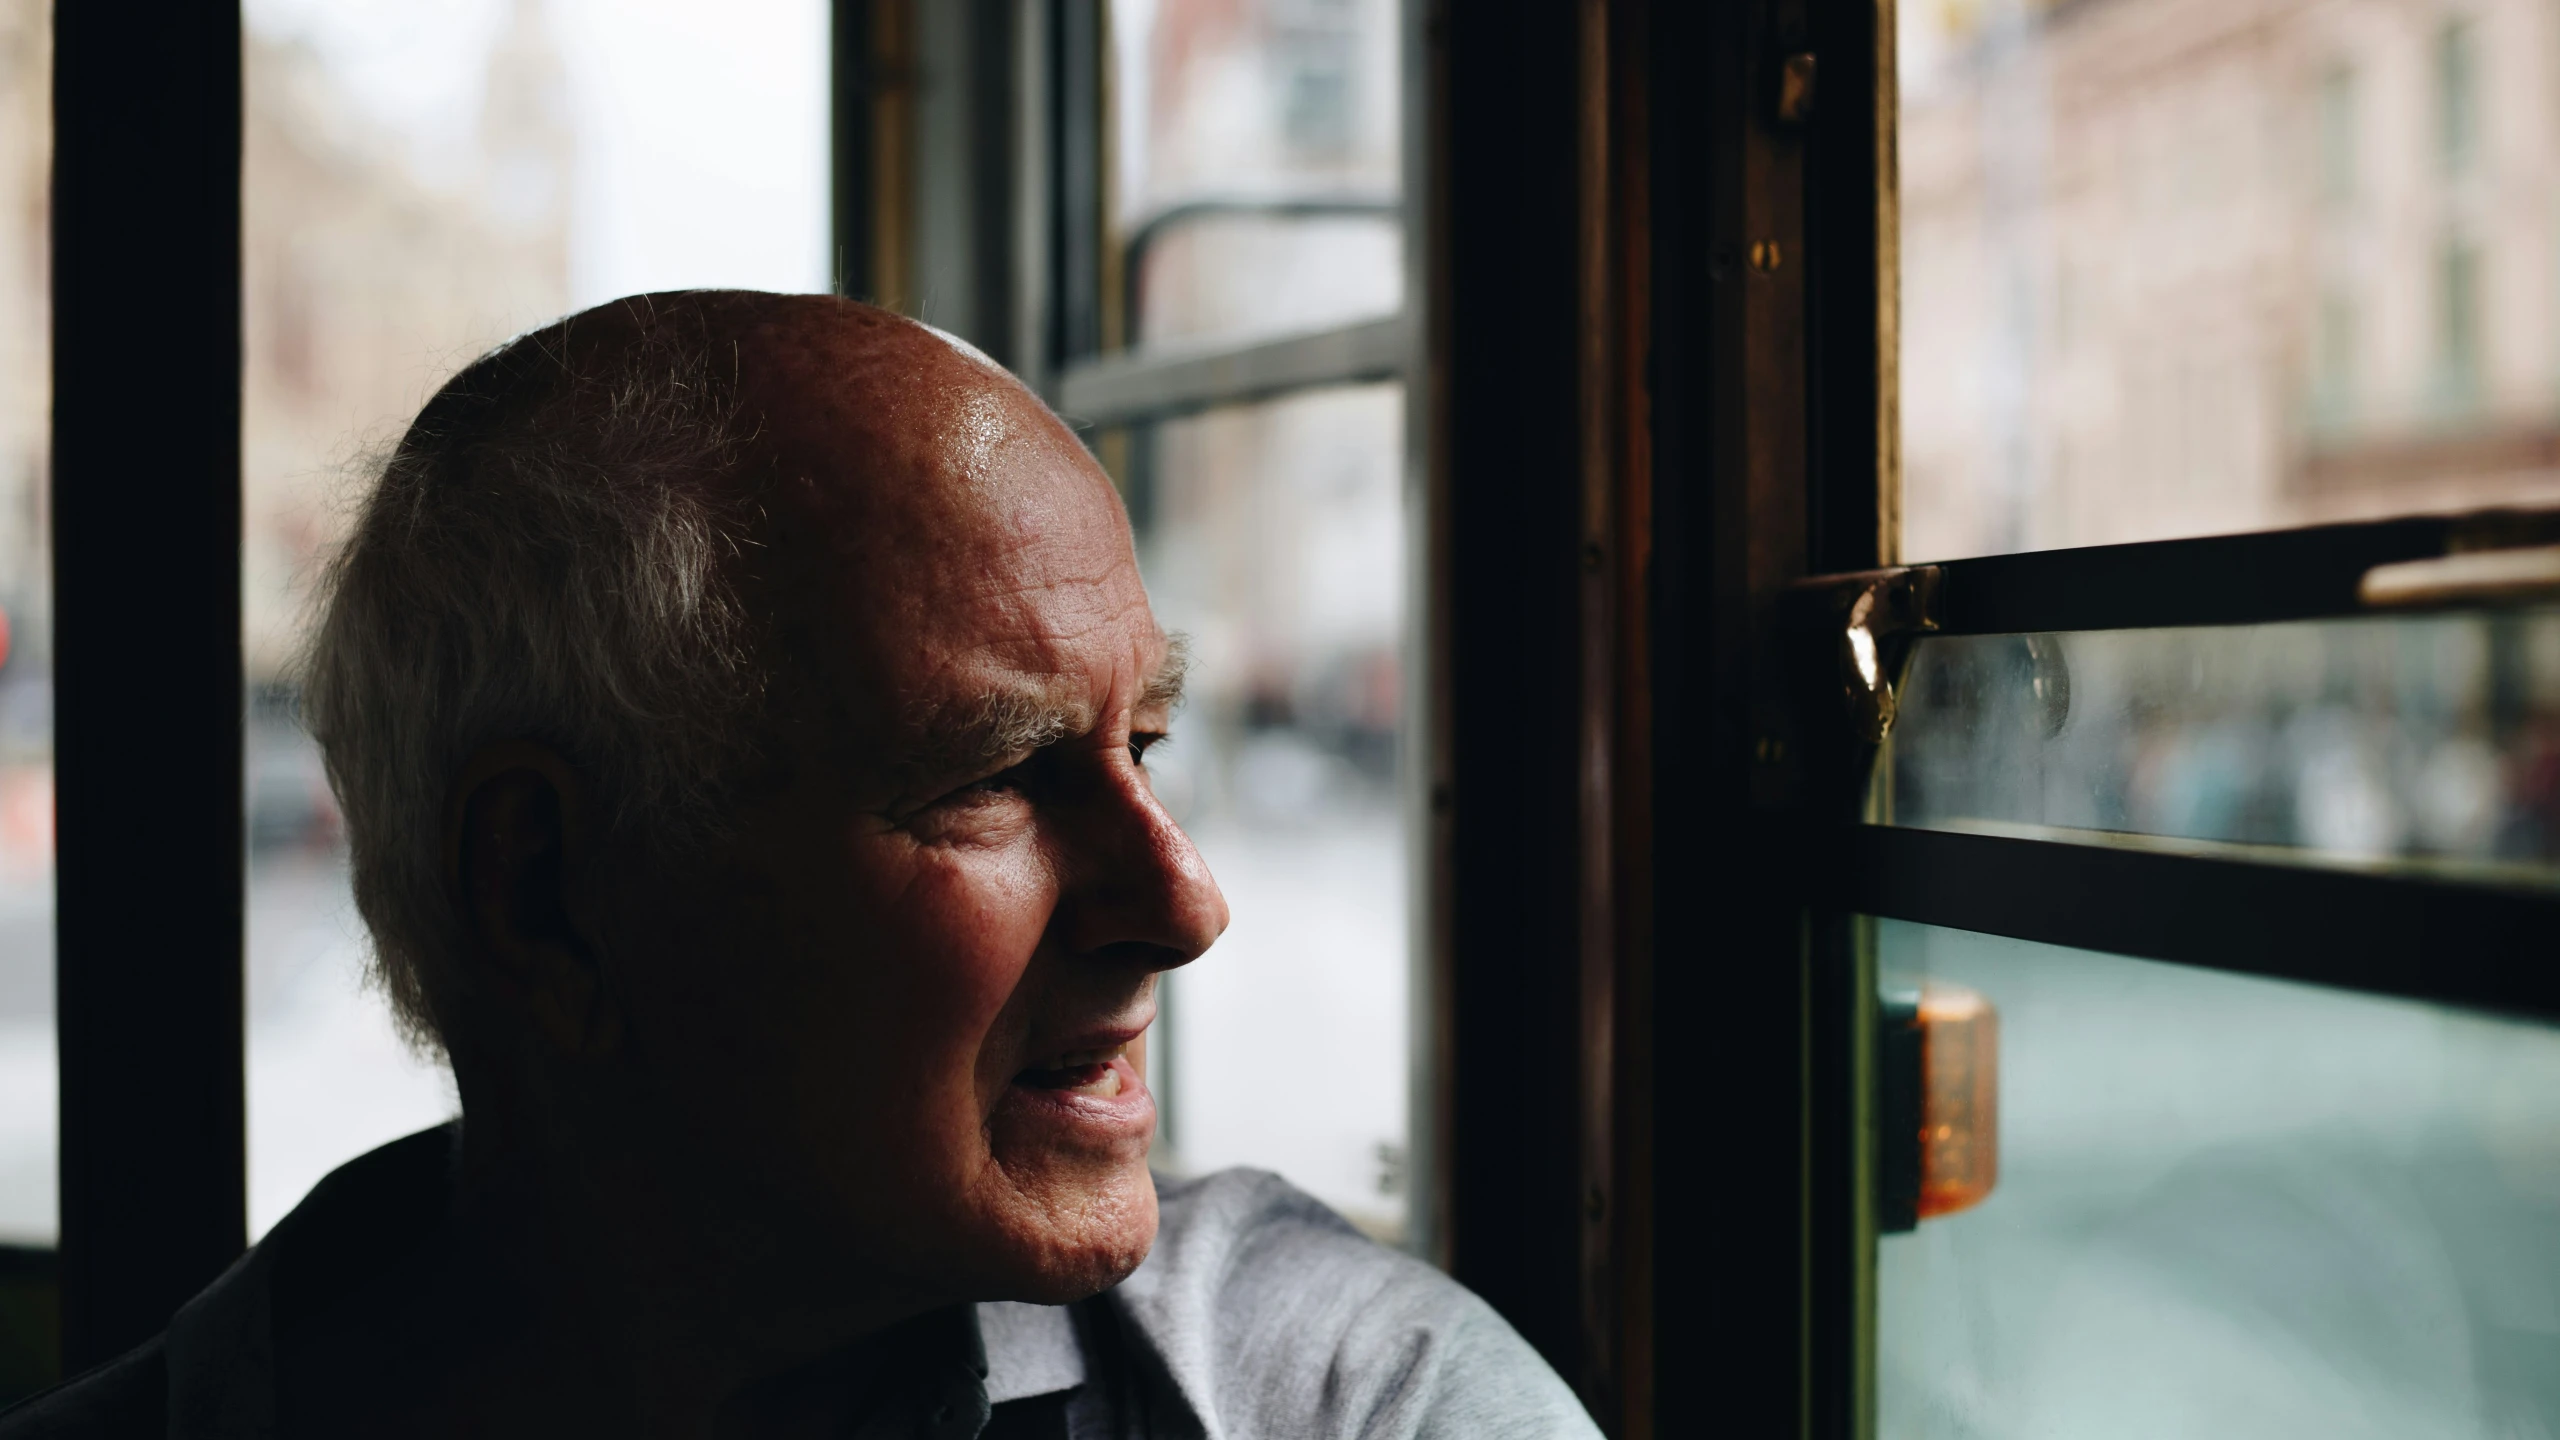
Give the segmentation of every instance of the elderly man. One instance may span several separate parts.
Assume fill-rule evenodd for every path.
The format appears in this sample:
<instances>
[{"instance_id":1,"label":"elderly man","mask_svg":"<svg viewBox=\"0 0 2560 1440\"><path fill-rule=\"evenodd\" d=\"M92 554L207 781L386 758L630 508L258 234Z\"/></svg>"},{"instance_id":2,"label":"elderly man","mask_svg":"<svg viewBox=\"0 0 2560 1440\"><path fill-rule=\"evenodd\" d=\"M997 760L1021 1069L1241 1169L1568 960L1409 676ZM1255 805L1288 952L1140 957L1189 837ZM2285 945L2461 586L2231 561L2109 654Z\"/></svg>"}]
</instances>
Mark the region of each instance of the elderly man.
<instances>
[{"instance_id":1,"label":"elderly man","mask_svg":"<svg viewBox=\"0 0 2560 1440\"><path fill-rule=\"evenodd\" d=\"M1585 1436L1592 1430L1568 1390L1486 1305L1265 1174L1155 1181L1143 1049L1156 974L1199 957L1227 924L1226 905L1190 843L1152 797L1144 763L1180 701L1184 652L1152 619L1116 493L1065 426L985 357L925 327L843 299L708 291L622 300L514 341L455 376L416 418L331 570L306 698L349 824L357 897L400 1020L451 1059L464 1117L343 1167L149 1345L0 1419L0 1435Z\"/></svg>"}]
</instances>

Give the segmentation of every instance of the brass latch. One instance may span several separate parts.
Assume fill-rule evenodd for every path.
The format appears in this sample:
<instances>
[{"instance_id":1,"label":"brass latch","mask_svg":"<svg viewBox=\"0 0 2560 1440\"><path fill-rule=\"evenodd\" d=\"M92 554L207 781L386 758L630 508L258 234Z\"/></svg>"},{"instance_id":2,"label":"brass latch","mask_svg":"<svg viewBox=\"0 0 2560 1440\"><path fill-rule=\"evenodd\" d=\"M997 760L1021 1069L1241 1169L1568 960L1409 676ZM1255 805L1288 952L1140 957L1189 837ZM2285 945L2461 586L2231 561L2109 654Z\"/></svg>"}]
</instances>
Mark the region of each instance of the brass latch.
<instances>
[{"instance_id":1,"label":"brass latch","mask_svg":"<svg viewBox=\"0 0 2560 1440\"><path fill-rule=\"evenodd\" d=\"M1912 637L1938 629L1943 571L1937 566L1914 566L1818 577L1797 583L1798 595L1820 597L1837 637L1838 684L1845 701L1851 734L1864 744L1879 744L1889 734L1898 709L1896 690Z\"/></svg>"}]
</instances>

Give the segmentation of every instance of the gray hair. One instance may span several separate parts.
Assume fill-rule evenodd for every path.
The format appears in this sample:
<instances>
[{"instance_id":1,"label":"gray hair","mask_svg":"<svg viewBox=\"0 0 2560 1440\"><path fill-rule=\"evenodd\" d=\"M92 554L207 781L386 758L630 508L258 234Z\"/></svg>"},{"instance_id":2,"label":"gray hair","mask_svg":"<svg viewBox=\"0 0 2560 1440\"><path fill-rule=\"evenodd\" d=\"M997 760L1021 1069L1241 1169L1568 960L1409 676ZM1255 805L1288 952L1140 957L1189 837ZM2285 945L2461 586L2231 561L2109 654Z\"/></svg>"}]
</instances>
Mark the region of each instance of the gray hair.
<instances>
[{"instance_id":1,"label":"gray hair","mask_svg":"<svg viewBox=\"0 0 2560 1440\"><path fill-rule=\"evenodd\" d=\"M768 687L732 575L735 556L755 542L754 506L733 478L746 438L736 425L735 364L715 365L703 304L661 308L635 301L518 338L467 367L429 401L385 464L319 586L320 618L302 666L305 712L345 815L357 905L373 936L373 969L407 1038L424 1049L449 1049L469 990L464 922L443 875L442 841L452 784L471 755L492 742L523 737L554 747L592 789L608 846L671 864L715 835L727 788L752 755Z\"/></svg>"}]
</instances>

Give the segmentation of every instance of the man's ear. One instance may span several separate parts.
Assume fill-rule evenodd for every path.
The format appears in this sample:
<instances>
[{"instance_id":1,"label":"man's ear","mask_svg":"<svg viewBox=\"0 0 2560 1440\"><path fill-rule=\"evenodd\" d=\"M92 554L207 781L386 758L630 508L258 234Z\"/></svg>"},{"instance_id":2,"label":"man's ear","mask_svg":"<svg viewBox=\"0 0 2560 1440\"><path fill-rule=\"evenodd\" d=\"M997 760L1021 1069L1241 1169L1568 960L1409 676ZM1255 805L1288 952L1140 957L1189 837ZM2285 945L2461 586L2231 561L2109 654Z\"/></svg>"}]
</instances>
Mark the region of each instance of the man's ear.
<instances>
[{"instance_id":1,"label":"man's ear","mask_svg":"<svg viewBox=\"0 0 2560 1440\"><path fill-rule=\"evenodd\" d=\"M472 958L488 988L504 1001L519 1005L536 1034L565 1056L599 1056L617 1049L623 1033L621 1010L603 971L603 947L585 891L594 842L590 803L582 779L556 752L533 741L509 740L484 747L464 765L446 815L444 857L446 886L463 920Z\"/></svg>"}]
</instances>

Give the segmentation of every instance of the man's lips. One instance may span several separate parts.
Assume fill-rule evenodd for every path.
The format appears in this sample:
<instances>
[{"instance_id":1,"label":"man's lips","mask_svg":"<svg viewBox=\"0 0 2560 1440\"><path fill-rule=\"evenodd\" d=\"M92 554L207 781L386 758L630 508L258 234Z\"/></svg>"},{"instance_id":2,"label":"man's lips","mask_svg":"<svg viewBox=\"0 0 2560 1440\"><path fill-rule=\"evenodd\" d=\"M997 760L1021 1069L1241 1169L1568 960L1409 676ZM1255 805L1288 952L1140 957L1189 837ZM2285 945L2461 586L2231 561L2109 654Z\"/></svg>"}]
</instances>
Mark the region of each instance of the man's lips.
<instances>
[{"instance_id":1,"label":"man's lips","mask_svg":"<svg viewBox=\"0 0 2560 1440\"><path fill-rule=\"evenodd\" d=\"M1058 1036L1048 1041L1055 1049L1033 1052L1032 1061L1012 1077L998 1108L1019 1122L1068 1127L1066 1132L1092 1139L1109 1132L1143 1141L1153 1128L1154 1099L1126 1052L1147 1027L1142 1023Z\"/></svg>"},{"instance_id":2,"label":"man's lips","mask_svg":"<svg viewBox=\"0 0 2560 1440\"><path fill-rule=\"evenodd\" d=\"M1025 1069L1017 1075L1012 1083L1034 1089L1090 1095L1099 1098L1111 1098L1121 1093L1124 1083L1123 1072L1129 1070L1124 1061L1126 1043L1102 1047L1093 1047L1063 1052Z\"/></svg>"},{"instance_id":3,"label":"man's lips","mask_svg":"<svg viewBox=\"0 0 2560 1440\"><path fill-rule=\"evenodd\" d=\"M1026 1065L1014 1075L1012 1084L1040 1090L1073 1091L1110 1083L1106 1072L1124 1067L1127 1048L1138 1042L1154 1019L1151 1006L1146 1013L1133 1017L1135 1023L1100 1026L1082 1031L1053 1030L1031 1041L1042 1047L1025 1055Z\"/></svg>"}]
</instances>

